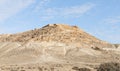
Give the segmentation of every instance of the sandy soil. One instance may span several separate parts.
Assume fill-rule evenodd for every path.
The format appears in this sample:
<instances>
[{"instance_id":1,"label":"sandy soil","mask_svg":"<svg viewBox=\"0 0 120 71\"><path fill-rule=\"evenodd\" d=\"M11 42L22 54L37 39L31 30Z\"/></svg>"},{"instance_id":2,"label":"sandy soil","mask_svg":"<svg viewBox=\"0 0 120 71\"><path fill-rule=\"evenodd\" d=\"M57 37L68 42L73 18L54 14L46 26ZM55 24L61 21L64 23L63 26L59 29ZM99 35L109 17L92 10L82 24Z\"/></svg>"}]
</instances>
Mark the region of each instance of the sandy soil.
<instances>
[{"instance_id":1,"label":"sandy soil","mask_svg":"<svg viewBox=\"0 0 120 71\"><path fill-rule=\"evenodd\" d=\"M87 48L80 48L70 45L69 46L64 44L65 43L51 42L41 42L43 43L33 42L25 44L16 42L3 42L5 43L0 43L0 69L1 69L0 71L59 71L77 71L72 69L74 67L84 68L88 68L92 70L93 71L95 71L95 68L99 66L101 63L108 62L120 62L120 52L119 48L103 48L99 49ZM59 65L58 66L58 67L55 66ZM53 69L55 70L50 70ZM41 69L43 70L40 70Z\"/></svg>"}]
</instances>

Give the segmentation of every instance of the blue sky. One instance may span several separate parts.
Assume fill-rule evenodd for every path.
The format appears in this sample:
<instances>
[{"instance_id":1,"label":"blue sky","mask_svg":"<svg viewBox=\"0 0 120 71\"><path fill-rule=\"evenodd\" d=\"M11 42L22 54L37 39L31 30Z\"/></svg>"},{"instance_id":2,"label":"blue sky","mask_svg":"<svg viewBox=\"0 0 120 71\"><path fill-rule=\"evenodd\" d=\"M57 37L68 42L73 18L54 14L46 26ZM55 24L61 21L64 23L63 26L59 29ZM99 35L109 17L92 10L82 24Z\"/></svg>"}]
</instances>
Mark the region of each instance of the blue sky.
<instances>
[{"instance_id":1,"label":"blue sky","mask_svg":"<svg viewBox=\"0 0 120 71\"><path fill-rule=\"evenodd\" d=\"M72 25L76 25L83 29L87 32L103 40L113 43L120 43L120 4L120 0L0 0L0 34L10 33L14 33L21 32L36 28L39 28L47 24L61 23L66 24Z\"/></svg>"}]
</instances>

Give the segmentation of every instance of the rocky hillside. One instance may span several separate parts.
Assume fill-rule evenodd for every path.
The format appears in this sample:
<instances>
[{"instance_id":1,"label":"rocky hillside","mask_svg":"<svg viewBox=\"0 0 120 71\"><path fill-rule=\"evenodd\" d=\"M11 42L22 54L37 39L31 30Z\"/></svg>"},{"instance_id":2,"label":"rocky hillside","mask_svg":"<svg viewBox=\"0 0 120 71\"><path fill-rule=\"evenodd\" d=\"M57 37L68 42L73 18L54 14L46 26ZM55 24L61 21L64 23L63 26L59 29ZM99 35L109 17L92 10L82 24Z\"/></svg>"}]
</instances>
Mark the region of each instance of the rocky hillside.
<instances>
[{"instance_id":1,"label":"rocky hillside","mask_svg":"<svg viewBox=\"0 0 120 71\"><path fill-rule=\"evenodd\" d=\"M120 49L117 44L116 46L118 47L114 48L109 48L115 46L111 44L98 39L94 37L80 29L76 26L72 26L60 24L50 24L38 29L36 29L28 31L21 33L14 34L0 35L0 71L49 71L79 71L77 70L72 70L75 69L77 66L78 68L76 69L83 68L88 68L92 70L90 71L95 71L95 70L100 63L107 62L120 62ZM49 70L52 68L54 68L54 70Z\"/></svg>"},{"instance_id":2,"label":"rocky hillside","mask_svg":"<svg viewBox=\"0 0 120 71\"><path fill-rule=\"evenodd\" d=\"M36 29L28 31L22 33L7 35L0 35L0 42L32 42L30 41L35 42L44 42L42 41L50 42L52 41L65 43L67 45L72 44L78 47L112 47L112 45L108 43L98 39L93 36L92 36L89 34L80 29L76 26L72 26L61 24L49 24L39 29Z\"/></svg>"}]
</instances>

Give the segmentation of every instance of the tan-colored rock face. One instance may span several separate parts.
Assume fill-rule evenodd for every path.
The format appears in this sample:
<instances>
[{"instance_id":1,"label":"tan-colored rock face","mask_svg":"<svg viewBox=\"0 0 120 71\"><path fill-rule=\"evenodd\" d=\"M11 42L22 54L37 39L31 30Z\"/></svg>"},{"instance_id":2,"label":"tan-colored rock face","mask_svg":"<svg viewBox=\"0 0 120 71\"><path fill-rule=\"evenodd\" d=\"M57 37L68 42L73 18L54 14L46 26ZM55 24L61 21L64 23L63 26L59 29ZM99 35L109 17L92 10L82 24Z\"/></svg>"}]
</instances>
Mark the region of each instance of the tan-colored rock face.
<instances>
[{"instance_id":1,"label":"tan-colored rock face","mask_svg":"<svg viewBox=\"0 0 120 71\"><path fill-rule=\"evenodd\" d=\"M69 44L73 44L77 46L78 47L112 47L112 45L106 42L102 41L98 39L93 36L92 36L80 29L76 26L72 26L61 24L50 24L48 25L47 25L39 29L37 29L21 33L8 35L4 36L6 35L0 37L0 41L3 42L3 41L6 42L6 41L9 42L31 42L29 41L40 42L45 41L49 42L54 41L61 42L65 43L69 45Z\"/></svg>"}]
</instances>

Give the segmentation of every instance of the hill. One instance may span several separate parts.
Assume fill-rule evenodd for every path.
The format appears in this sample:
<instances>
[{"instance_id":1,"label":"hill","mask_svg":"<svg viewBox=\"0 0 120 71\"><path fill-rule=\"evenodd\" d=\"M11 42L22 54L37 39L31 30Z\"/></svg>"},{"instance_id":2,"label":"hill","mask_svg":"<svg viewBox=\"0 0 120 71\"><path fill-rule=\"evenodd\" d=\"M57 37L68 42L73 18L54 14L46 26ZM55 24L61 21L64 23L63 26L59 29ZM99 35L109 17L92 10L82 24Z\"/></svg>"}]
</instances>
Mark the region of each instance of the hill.
<instances>
[{"instance_id":1,"label":"hill","mask_svg":"<svg viewBox=\"0 0 120 71\"><path fill-rule=\"evenodd\" d=\"M76 26L71 26L63 24L49 24L39 29L36 29L20 33L12 34L1 34L0 37L0 71L77 71L81 69L79 68L85 69L87 68L91 70L92 71L97 71L96 69L101 63L106 62L120 62L120 49L118 44L113 45L111 44L101 40L87 33L81 29Z\"/></svg>"},{"instance_id":2,"label":"hill","mask_svg":"<svg viewBox=\"0 0 120 71\"><path fill-rule=\"evenodd\" d=\"M112 45L111 44L104 41L100 40L93 36L87 33L80 29L76 26L71 26L63 24L49 24L39 29L36 29L28 31L21 33L8 35L4 35L2 36L1 34L0 41L1 42L32 42L30 41L35 42L42 42L44 41L49 42L53 41L58 42L66 43L66 45L72 44L78 47L101 47L99 48L104 47L112 47Z\"/></svg>"}]
</instances>

